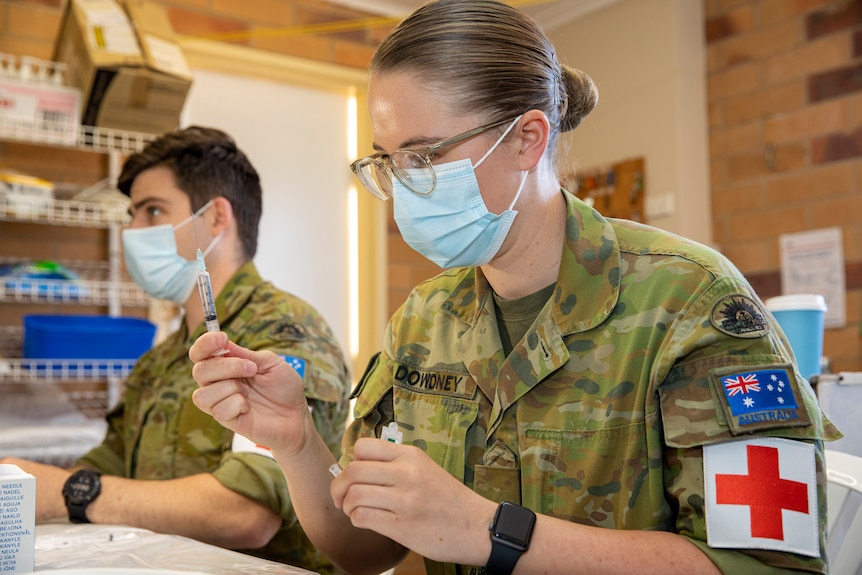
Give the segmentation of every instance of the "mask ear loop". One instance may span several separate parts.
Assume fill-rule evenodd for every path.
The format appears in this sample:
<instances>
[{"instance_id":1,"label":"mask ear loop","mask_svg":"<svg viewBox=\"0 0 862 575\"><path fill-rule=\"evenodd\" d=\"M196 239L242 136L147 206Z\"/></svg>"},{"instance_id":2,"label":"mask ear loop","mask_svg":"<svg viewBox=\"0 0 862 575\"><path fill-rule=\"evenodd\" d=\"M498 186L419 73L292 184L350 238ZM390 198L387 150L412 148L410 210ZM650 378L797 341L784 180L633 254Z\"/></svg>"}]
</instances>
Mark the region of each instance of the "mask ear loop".
<instances>
[{"instance_id":1,"label":"mask ear loop","mask_svg":"<svg viewBox=\"0 0 862 575\"><path fill-rule=\"evenodd\" d=\"M201 208L188 217L172 227L175 231L186 225L193 220L207 209L213 205L214 199L204 204Z\"/></svg>"},{"instance_id":2,"label":"mask ear loop","mask_svg":"<svg viewBox=\"0 0 862 575\"><path fill-rule=\"evenodd\" d=\"M488 151L473 167L474 169L479 167L496 148L509 133L513 129L515 125L521 118L524 115L522 114L517 117L511 123Z\"/></svg>"},{"instance_id":3,"label":"mask ear loop","mask_svg":"<svg viewBox=\"0 0 862 575\"><path fill-rule=\"evenodd\" d=\"M518 121L522 118L523 114L521 114L513 120L507 128L485 155L473 166L474 169L480 166L510 132L514 127ZM529 172L525 172L522 177L518 190L507 211L512 210L518 199L525 185Z\"/></svg>"},{"instance_id":4,"label":"mask ear loop","mask_svg":"<svg viewBox=\"0 0 862 575\"><path fill-rule=\"evenodd\" d=\"M523 173L523 175L518 189L514 198L509 206L508 210L512 210L518 199L522 191L525 186L526 180L529 174L529 171Z\"/></svg>"},{"instance_id":5,"label":"mask ear loop","mask_svg":"<svg viewBox=\"0 0 862 575\"><path fill-rule=\"evenodd\" d=\"M212 241L206 249L202 253L202 257L206 257L209 254L222 238L227 230L225 227ZM214 204L214 199L207 202L192 218L202 213L212 205ZM193 220L193 228L195 231L196 248L200 249L199 248L196 233L196 228Z\"/></svg>"},{"instance_id":6,"label":"mask ear loop","mask_svg":"<svg viewBox=\"0 0 862 575\"><path fill-rule=\"evenodd\" d=\"M200 252L199 247L198 238L196 232L196 227L195 218L193 214L192 218L192 222L194 237L195 239L196 251Z\"/></svg>"},{"instance_id":7,"label":"mask ear loop","mask_svg":"<svg viewBox=\"0 0 862 575\"><path fill-rule=\"evenodd\" d=\"M226 227L217 235L206 249L202 252L203 257L206 257L213 249L216 245L222 238L226 231Z\"/></svg>"}]
</instances>

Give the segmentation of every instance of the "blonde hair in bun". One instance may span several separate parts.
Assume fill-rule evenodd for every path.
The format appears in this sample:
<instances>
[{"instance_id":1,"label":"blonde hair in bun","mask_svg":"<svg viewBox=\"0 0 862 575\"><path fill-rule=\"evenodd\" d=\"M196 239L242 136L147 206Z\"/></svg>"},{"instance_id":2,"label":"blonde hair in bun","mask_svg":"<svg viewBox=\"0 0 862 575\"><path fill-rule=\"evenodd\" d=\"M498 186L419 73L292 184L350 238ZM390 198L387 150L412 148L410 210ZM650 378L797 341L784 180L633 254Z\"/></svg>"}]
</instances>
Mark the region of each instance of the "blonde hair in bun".
<instances>
[{"instance_id":1,"label":"blonde hair in bun","mask_svg":"<svg viewBox=\"0 0 862 575\"><path fill-rule=\"evenodd\" d=\"M584 71L561 64L563 83L567 98L567 106L560 123L560 131L565 132L575 129L581 122L597 105L599 97L598 89L592 79Z\"/></svg>"}]
</instances>

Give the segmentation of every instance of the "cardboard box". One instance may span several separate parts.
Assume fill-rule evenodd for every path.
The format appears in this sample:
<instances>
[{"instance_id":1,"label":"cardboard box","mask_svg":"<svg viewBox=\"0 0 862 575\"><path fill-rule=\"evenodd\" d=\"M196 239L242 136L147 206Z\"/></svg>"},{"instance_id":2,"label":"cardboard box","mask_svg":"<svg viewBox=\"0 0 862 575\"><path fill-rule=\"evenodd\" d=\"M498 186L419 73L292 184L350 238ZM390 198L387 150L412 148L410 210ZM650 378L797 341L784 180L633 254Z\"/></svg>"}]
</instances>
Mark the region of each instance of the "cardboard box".
<instances>
[{"instance_id":1,"label":"cardboard box","mask_svg":"<svg viewBox=\"0 0 862 575\"><path fill-rule=\"evenodd\" d=\"M82 91L81 122L86 125L157 134L176 129L192 82L192 76L163 7L147 0L68 0L54 51L54 60L66 64L68 83Z\"/></svg>"},{"instance_id":2,"label":"cardboard box","mask_svg":"<svg viewBox=\"0 0 862 575\"><path fill-rule=\"evenodd\" d=\"M25 472L15 465L7 464L0 464L0 573L33 573L35 566L35 524L36 482L35 477Z\"/></svg>"}]
</instances>

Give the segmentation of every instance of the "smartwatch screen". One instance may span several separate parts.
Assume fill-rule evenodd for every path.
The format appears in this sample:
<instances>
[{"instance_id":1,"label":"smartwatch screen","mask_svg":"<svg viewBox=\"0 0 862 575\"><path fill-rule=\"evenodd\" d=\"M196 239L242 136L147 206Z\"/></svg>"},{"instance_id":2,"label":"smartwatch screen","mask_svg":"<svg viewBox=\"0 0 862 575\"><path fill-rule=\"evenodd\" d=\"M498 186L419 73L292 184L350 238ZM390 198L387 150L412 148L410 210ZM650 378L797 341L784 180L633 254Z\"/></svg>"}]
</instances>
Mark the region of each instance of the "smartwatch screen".
<instances>
[{"instance_id":1,"label":"smartwatch screen","mask_svg":"<svg viewBox=\"0 0 862 575\"><path fill-rule=\"evenodd\" d=\"M521 544L525 544L529 541L533 528L535 520L535 514L528 510L515 505L508 505L504 504L500 510L500 514L495 530L498 537L513 542Z\"/></svg>"}]
</instances>

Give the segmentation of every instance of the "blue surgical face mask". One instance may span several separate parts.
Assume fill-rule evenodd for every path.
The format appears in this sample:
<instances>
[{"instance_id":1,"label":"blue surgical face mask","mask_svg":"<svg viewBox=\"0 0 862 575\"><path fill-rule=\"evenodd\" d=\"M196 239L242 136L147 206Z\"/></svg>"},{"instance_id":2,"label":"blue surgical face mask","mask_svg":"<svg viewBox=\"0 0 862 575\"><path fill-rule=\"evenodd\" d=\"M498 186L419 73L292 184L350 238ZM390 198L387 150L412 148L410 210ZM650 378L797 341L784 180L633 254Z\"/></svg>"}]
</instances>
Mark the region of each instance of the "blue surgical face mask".
<instances>
[{"instance_id":1,"label":"blue surgical face mask","mask_svg":"<svg viewBox=\"0 0 862 575\"><path fill-rule=\"evenodd\" d=\"M489 212L481 195L474 170L494 151L520 118L514 120L486 154L474 166L469 159L435 165L436 184L432 192L426 195L416 194L404 186L397 178L393 178L394 217L404 240L415 250L442 268L485 265L496 255L503 243L517 214L513 208L525 184L528 172L524 173L514 198L507 210L497 216ZM418 174L415 179L423 177Z\"/></svg>"},{"instance_id":2,"label":"blue surgical face mask","mask_svg":"<svg viewBox=\"0 0 862 575\"><path fill-rule=\"evenodd\" d=\"M194 214L175 226L168 224L124 230L122 236L126 268L131 276L142 289L154 298L170 300L180 304L185 304L196 284L197 263L181 257L177 251L175 236L175 231L191 222L213 204L211 200ZM210 243L203 255L208 254L222 237L223 231Z\"/></svg>"}]
</instances>

